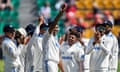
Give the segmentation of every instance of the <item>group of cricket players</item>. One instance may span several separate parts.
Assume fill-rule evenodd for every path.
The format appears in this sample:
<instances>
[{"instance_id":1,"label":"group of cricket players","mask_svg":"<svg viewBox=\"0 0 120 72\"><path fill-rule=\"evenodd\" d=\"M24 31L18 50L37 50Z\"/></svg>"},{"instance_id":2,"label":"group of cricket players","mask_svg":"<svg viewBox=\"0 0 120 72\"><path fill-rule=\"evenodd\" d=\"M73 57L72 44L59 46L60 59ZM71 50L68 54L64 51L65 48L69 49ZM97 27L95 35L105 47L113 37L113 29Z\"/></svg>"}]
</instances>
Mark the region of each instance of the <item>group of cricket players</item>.
<instances>
[{"instance_id":1,"label":"group of cricket players","mask_svg":"<svg viewBox=\"0 0 120 72\"><path fill-rule=\"evenodd\" d=\"M84 38L83 35L84 31L82 27L78 26L76 26L70 29L62 36L58 39L56 36L57 32L59 29L57 23L65 11L67 6L65 5L67 4L63 4L58 14L53 21L46 23L43 16L39 16L39 22L37 26L35 26L32 24L28 25L24 30L24 28L20 28L16 30L10 25L7 25L3 28L4 34L5 32L2 43L2 48L4 63L5 64L4 68L4 72L59 72L57 71L64 72L117 72L118 60L118 42L116 37L111 32L113 25L110 21L106 20L102 24L98 24L95 26L95 30L94 35L92 38L88 39Z\"/></svg>"}]
</instances>

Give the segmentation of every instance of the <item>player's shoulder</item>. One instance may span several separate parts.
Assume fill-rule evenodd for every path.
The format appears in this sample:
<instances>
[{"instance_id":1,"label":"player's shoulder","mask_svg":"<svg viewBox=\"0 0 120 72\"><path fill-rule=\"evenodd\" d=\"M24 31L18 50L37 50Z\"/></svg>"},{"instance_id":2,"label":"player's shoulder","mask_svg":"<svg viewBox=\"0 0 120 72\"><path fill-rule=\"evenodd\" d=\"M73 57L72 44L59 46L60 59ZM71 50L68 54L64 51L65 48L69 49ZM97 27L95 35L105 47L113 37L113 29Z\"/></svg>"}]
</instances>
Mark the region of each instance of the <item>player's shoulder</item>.
<instances>
[{"instance_id":1,"label":"player's shoulder","mask_svg":"<svg viewBox=\"0 0 120 72\"><path fill-rule=\"evenodd\" d=\"M82 38L83 41L87 42L91 39L88 38Z\"/></svg>"},{"instance_id":2,"label":"player's shoulder","mask_svg":"<svg viewBox=\"0 0 120 72\"><path fill-rule=\"evenodd\" d=\"M117 37L111 32L107 35L110 39L111 38L115 40L117 40Z\"/></svg>"},{"instance_id":3,"label":"player's shoulder","mask_svg":"<svg viewBox=\"0 0 120 72\"><path fill-rule=\"evenodd\" d=\"M94 40L94 36L89 39L89 43L92 43Z\"/></svg>"},{"instance_id":4,"label":"player's shoulder","mask_svg":"<svg viewBox=\"0 0 120 72\"><path fill-rule=\"evenodd\" d=\"M80 50L84 49L84 47L80 42L76 42L72 47L76 50Z\"/></svg>"},{"instance_id":5,"label":"player's shoulder","mask_svg":"<svg viewBox=\"0 0 120 72\"><path fill-rule=\"evenodd\" d=\"M64 41L61 45L60 48L63 49L68 48L69 47L68 42Z\"/></svg>"},{"instance_id":6,"label":"player's shoulder","mask_svg":"<svg viewBox=\"0 0 120 72\"><path fill-rule=\"evenodd\" d=\"M116 36L111 32L106 36L114 38L113 37L115 38Z\"/></svg>"},{"instance_id":7,"label":"player's shoulder","mask_svg":"<svg viewBox=\"0 0 120 72\"><path fill-rule=\"evenodd\" d=\"M3 42L1 43L5 44L9 44L13 41L12 40L8 38L4 38Z\"/></svg>"},{"instance_id":8,"label":"player's shoulder","mask_svg":"<svg viewBox=\"0 0 120 72\"><path fill-rule=\"evenodd\" d=\"M79 42L78 42L74 45L76 46L72 49L76 52L79 53L84 53L84 46ZM75 48L75 49L74 50L74 48Z\"/></svg>"}]
</instances>

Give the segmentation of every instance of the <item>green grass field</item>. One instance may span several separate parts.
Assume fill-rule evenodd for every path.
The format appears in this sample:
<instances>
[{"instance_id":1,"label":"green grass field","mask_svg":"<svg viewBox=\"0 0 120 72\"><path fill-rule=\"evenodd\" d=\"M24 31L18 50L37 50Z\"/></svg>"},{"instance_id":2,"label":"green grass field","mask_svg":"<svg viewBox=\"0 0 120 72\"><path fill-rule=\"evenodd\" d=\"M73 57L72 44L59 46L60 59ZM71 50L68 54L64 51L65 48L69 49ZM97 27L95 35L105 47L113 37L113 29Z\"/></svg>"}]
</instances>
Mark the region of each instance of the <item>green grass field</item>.
<instances>
[{"instance_id":1,"label":"green grass field","mask_svg":"<svg viewBox=\"0 0 120 72\"><path fill-rule=\"evenodd\" d=\"M5 72L3 71L3 67L4 65L3 60L0 60L0 72Z\"/></svg>"},{"instance_id":2,"label":"green grass field","mask_svg":"<svg viewBox=\"0 0 120 72\"><path fill-rule=\"evenodd\" d=\"M118 68L118 72L120 72L120 61L119 59Z\"/></svg>"},{"instance_id":3,"label":"green grass field","mask_svg":"<svg viewBox=\"0 0 120 72\"><path fill-rule=\"evenodd\" d=\"M3 60L0 60L0 72L5 72L3 71L3 67L4 65ZM118 72L120 72L120 59L119 61L118 68Z\"/></svg>"}]
</instances>

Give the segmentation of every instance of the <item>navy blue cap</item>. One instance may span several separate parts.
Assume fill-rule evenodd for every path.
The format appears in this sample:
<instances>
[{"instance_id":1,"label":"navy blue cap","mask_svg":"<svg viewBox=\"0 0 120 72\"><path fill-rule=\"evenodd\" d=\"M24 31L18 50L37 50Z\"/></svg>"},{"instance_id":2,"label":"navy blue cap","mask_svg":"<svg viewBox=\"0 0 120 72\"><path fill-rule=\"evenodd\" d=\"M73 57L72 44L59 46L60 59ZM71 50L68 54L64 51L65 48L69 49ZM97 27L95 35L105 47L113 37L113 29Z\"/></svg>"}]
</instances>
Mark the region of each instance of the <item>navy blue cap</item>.
<instances>
[{"instance_id":1,"label":"navy blue cap","mask_svg":"<svg viewBox=\"0 0 120 72\"><path fill-rule=\"evenodd\" d=\"M28 34L33 34L35 30L36 26L34 24L31 24L27 25L27 27L25 29Z\"/></svg>"},{"instance_id":2,"label":"navy blue cap","mask_svg":"<svg viewBox=\"0 0 120 72\"><path fill-rule=\"evenodd\" d=\"M108 20L106 20L106 22L105 20L103 24L106 26L109 25L111 28L113 26L112 22Z\"/></svg>"},{"instance_id":3,"label":"navy blue cap","mask_svg":"<svg viewBox=\"0 0 120 72\"><path fill-rule=\"evenodd\" d=\"M43 23L40 27L40 29L42 29L47 30L49 26L49 25Z\"/></svg>"},{"instance_id":4,"label":"navy blue cap","mask_svg":"<svg viewBox=\"0 0 120 72\"><path fill-rule=\"evenodd\" d=\"M80 32L84 32L82 31L86 28L80 26L76 26L68 30L71 32L77 32L75 31Z\"/></svg>"},{"instance_id":5,"label":"navy blue cap","mask_svg":"<svg viewBox=\"0 0 120 72\"><path fill-rule=\"evenodd\" d=\"M76 26L75 28L77 31L78 32L84 32L82 31L86 28L80 26Z\"/></svg>"},{"instance_id":6,"label":"navy blue cap","mask_svg":"<svg viewBox=\"0 0 120 72\"><path fill-rule=\"evenodd\" d=\"M102 26L103 27L107 26L105 24L101 24L99 23L95 25L96 28Z\"/></svg>"},{"instance_id":7,"label":"navy blue cap","mask_svg":"<svg viewBox=\"0 0 120 72\"><path fill-rule=\"evenodd\" d=\"M11 25L5 25L3 29L3 32L15 32L15 30L13 26Z\"/></svg>"}]
</instances>

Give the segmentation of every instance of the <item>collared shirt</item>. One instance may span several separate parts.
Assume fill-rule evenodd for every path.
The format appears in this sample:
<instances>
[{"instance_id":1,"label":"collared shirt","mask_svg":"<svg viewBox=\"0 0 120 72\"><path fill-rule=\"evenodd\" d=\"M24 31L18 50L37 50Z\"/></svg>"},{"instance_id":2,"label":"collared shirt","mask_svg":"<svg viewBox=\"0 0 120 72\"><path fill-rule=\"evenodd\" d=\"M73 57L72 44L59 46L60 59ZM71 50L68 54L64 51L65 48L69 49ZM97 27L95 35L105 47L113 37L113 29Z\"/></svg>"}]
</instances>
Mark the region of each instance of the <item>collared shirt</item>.
<instances>
[{"instance_id":1,"label":"collared shirt","mask_svg":"<svg viewBox=\"0 0 120 72\"><path fill-rule=\"evenodd\" d=\"M22 49L20 46L22 45L20 45L17 47L15 43L14 44L13 40L7 37L5 37L2 43L2 48L3 54L5 65L5 70L6 70L10 71L8 70L12 67L17 67L21 65L20 59L19 56L22 52L23 47Z\"/></svg>"},{"instance_id":2,"label":"collared shirt","mask_svg":"<svg viewBox=\"0 0 120 72\"><path fill-rule=\"evenodd\" d=\"M91 54L90 59L90 70L99 70L104 68L108 68L109 64L109 60L110 56L113 43L112 38L108 37L107 38L104 34L100 39L100 43L98 43L94 45L93 46L94 38L94 37L90 39L88 46L89 48L87 50L88 55L90 53Z\"/></svg>"},{"instance_id":3,"label":"collared shirt","mask_svg":"<svg viewBox=\"0 0 120 72\"><path fill-rule=\"evenodd\" d=\"M59 61L59 50L60 46L57 40L53 35L54 34L48 34L50 33L46 32L43 38L42 44L43 48L42 46L43 50L44 55L43 53L44 57L43 55L44 59L45 60L50 60L54 61L58 63Z\"/></svg>"},{"instance_id":4,"label":"collared shirt","mask_svg":"<svg viewBox=\"0 0 120 72\"><path fill-rule=\"evenodd\" d=\"M83 46L78 42L77 42L70 47L66 41L61 47L60 49L62 49L60 51L62 59L63 67L65 72L77 72L81 71L79 70L80 66L80 62L84 60L84 53Z\"/></svg>"},{"instance_id":5,"label":"collared shirt","mask_svg":"<svg viewBox=\"0 0 120 72\"><path fill-rule=\"evenodd\" d=\"M117 71L118 65L118 54L119 50L117 38L116 39L115 35L111 34L113 33L111 32L107 35L105 36L107 37L111 37L113 42L113 45L111 51L111 56L109 64L109 69L116 69Z\"/></svg>"}]
</instances>

